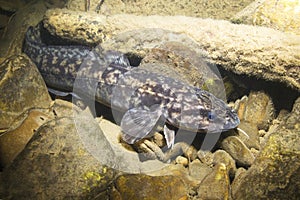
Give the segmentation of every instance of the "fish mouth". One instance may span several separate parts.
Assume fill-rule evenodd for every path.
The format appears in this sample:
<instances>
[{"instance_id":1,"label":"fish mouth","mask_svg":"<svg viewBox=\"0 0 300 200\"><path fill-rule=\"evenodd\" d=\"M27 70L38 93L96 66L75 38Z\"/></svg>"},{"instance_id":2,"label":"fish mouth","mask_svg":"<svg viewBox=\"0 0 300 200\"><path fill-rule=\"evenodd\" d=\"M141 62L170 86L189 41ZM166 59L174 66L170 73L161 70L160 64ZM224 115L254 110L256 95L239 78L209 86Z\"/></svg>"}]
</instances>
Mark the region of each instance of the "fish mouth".
<instances>
[{"instance_id":1,"label":"fish mouth","mask_svg":"<svg viewBox=\"0 0 300 200\"><path fill-rule=\"evenodd\" d=\"M235 111L231 111L229 116L228 114L227 116L223 127L223 131L225 131L236 128L240 123L240 120L236 112Z\"/></svg>"}]
</instances>

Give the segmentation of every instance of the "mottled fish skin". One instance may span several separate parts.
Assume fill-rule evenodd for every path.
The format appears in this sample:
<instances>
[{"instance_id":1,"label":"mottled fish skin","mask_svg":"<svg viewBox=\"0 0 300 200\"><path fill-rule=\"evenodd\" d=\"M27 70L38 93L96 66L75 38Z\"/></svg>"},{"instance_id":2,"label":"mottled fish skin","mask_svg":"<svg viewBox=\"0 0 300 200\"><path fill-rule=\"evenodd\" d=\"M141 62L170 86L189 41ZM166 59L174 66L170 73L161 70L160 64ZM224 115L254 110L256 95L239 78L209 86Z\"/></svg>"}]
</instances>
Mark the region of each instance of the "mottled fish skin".
<instances>
[{"instance_id":1,"label":"mottled fish skin","mask_svg":"<svg viewBox=\"0 0 300 200\"><path fill-rule=\"evenodd\" d=\"M237 127L240 121L235 111L228 107L226 103L208 92L192 86L178 80L151 72L147 70L136 67L131 67L128 60L123 54L113 51L104 51L101 49L93 49L83 46L54 46L46 45L42 42L40 37L39 26L35 27L30 27L26 34L23 50L37 66L48 86L59 90L68 91L73 91L74 87L74 83L80 86L77 91L85 95L91 91L91 95L95 95L96 100L112 107L112 108L126 112L121 122L121 126L125 134L123 138L129 143L133 143L149 134L153 127L159 119L164 119L167 123L177 127L193 131L202 131L210 133L224 131ZM168 146L171 146L174 141L173 135L166 135L170 140ZM92 93L96 89L96 94Z\"/></svg>"}]
</instances>

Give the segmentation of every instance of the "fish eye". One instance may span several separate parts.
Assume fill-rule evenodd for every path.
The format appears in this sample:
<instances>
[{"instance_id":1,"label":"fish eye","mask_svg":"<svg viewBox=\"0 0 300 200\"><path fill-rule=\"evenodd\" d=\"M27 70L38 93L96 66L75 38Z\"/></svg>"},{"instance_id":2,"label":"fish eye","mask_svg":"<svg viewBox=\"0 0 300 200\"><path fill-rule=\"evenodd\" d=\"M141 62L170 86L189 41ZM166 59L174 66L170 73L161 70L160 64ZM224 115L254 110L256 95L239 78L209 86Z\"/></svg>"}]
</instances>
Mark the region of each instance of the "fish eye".
<instances>
[{"instance_id":1,"label":"fish eye","mask_svg":"<svg viewBox=\"0 0 300 200\"><path fill-rule=\"evenodd\" d=\"M212 112L208 112L208 119L210 120L214 120L215 118L215 114Z\"/></svg>"}]
</instances>

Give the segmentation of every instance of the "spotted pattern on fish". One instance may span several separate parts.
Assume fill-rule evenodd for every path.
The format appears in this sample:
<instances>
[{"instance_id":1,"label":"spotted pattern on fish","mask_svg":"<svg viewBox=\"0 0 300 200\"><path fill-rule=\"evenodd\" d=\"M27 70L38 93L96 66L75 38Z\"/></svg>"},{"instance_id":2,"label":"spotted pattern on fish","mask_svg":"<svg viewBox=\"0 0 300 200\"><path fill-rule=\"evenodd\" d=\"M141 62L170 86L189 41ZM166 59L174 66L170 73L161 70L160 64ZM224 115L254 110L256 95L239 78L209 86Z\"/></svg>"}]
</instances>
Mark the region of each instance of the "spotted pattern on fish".
<instances>
[{"instance_id":1,"label":"spotted pattern on fish","mask_svg":"<svg viewBox=\"0 0 300 200\"><path fill-rule=\"evenodd\" d=\"M100 48L92 49L86 46L80 45L47 45L42 42L40 33L41 25L29 28L26 34L23 50L37 66L43 77L46 83L49 87L64 91L72 91L78 85L78 93L85 95L95 96L96 100L111 107L125 112L121 123L121 127L123 131L123 139L129 143L133 143L148 135L158 121L163 118L168 124L189 130L196 131L204 131L209 133L225 131L234 128L239 124L239 119L235 111L228 107L226 103L208 92L169 77L154 73L148 70L130 66L129 62L125 55L119 52L113 51L105 51ZM173 145L174 141L174 133L165 127L165 134L166 138L173 138L167 141L169 147Z\"/></svg>"}]
</instances>

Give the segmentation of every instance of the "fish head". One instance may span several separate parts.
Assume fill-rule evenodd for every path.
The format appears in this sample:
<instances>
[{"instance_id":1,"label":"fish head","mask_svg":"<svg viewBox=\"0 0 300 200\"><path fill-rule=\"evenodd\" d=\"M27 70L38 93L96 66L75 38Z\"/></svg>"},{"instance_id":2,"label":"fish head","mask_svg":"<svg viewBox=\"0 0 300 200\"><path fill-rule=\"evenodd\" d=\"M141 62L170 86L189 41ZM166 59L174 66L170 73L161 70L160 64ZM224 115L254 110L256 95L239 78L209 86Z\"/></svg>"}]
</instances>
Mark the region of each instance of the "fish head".
<instances>
[{"instance_id":1,"label":"fish head","mask_svg":"<svg viewBox=\"0 0 300 200\"><path fill-rule=\"evenodd\" d=\"M198 100L198 108L200 108L196 111L200 113L200 117L198 123L198 128L199 130L203 130L208 133L212 133L221 132L236 128L239 125L240 121L236 111L230 107L222 100L216 97L212 94L206 91L198 89L196 92Z\"/></svg>"}]
</instances>

